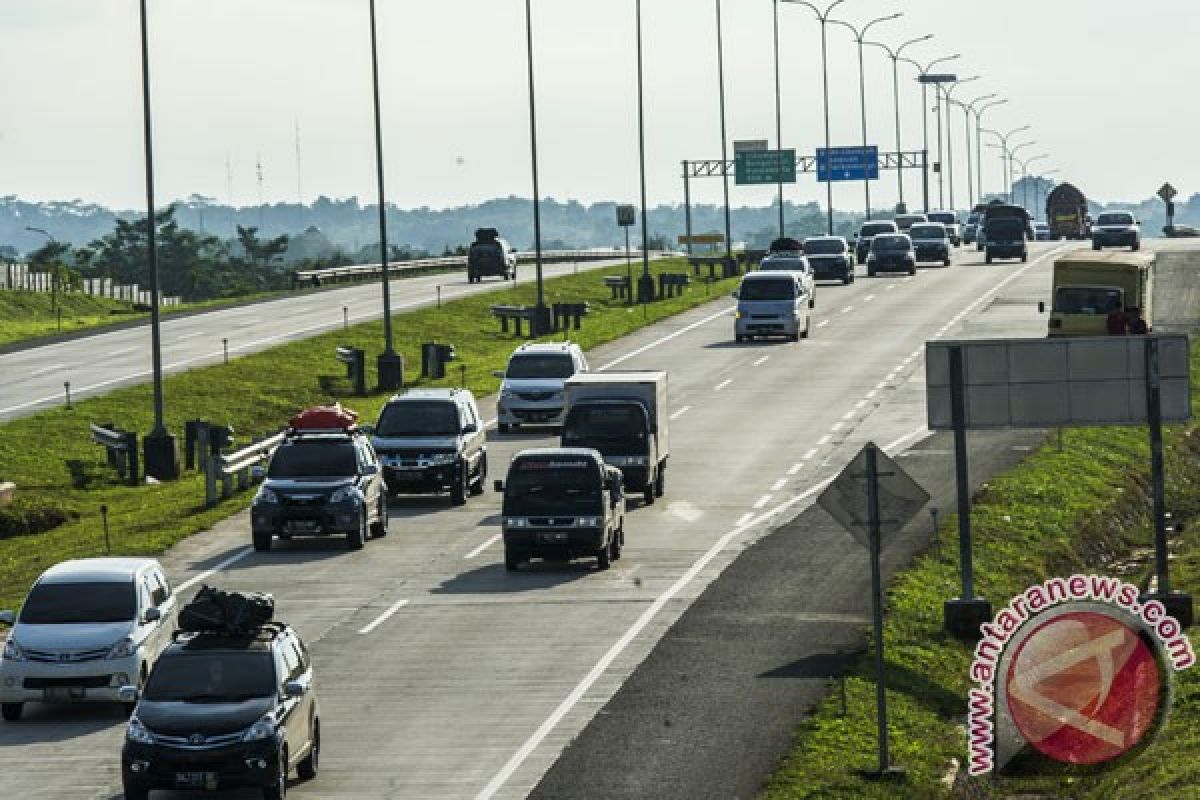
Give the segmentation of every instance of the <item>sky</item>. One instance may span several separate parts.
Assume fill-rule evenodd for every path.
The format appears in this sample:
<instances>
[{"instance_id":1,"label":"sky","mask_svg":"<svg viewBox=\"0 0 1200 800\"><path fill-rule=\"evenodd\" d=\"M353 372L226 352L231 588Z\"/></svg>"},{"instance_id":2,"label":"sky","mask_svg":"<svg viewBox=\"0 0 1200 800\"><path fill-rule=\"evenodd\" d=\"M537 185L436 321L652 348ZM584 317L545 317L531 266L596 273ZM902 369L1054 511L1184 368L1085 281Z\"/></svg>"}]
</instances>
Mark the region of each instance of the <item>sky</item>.
<instances>
[{"instance_id":1,"label":"sky","mask_svg":"<svg viewBox=\"0 0 1200 800\"><path fill-rule=\"evenodd\" d=\"M1169 180L1186 197L1200 190L1200 162L1192 148L1200 116L1193 92L1200 5L1193 0L1005 0L846 0L833 15L855 24L900 11L904 17L875 25L868 36L893 45L931 32L935 37L905 51L921 63L960 52L947 69L978 79L957 89L966 101L992 92L1010 101L986 113L985 128L1032 126L1023 156L1048 155L1030 169L1054 169L1097 201L1143 200ZM157 196L161 202L197 194L235 205L357 196L367 203L376 198L367 0L150 0L150 57ZM532 194L523 0L377 0L387 200L404 208L459 206L495 197ZM0 0L0 194L31 200L82 200L124 209L145 206L137 0ZM637 202L639 190L634 0L533 0L541 195L561 200ZM682 202L681 160L721 157L715 0L642 0L645 52L645 125L649 205ZM730 153L735 140L775 138L772 0L723 0L726 116ZM810 154L823 143L820 25L808 7L780 3L783 145ZM832 144L861 144L857 48L848 29L828 26ZM865 49L868 141L891 152L896 141L892 62L880 49ZM900 64L901 143L904 151L921 148L921 95L914 68ZM955 204L966 205L963 111L953 108L947 126L955 155ZM824 201L824 188L809 174L785 192L795 202ZM871 189L876 208L898 200L896 174L886 171ZM733 186L732 205L766 205L773 189ZM985 147L984 190L997 191L1002 175L998 150ZM721 203L720 179L694 182L693 202ZM862 184L836 186L836 207L861 208ZM905 178L910 205L918 195L919 175Z\"/></svg>"}]
</instances>

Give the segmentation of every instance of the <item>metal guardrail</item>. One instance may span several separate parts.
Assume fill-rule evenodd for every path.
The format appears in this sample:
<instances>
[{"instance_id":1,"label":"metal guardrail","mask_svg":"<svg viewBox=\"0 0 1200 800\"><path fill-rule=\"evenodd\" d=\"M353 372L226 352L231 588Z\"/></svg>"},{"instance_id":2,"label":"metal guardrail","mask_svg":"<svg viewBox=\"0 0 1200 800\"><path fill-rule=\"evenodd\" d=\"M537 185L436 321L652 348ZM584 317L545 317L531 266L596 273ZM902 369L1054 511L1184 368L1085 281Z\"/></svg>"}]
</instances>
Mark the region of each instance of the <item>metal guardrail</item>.
<instances>
[{"instance_id":1,"label":"metal guardrail","mask_svg":"<svg viewBox=\"0 0 1200 800\"><path fill-rule=\"evenodd\" d=\"M306 270L297 270L292 273L292 288L307 286L318 287L326 283L370 279L381 276L381 264L369 264ZM389 263L389 272L395 272L398 277L437 270L466 269L467 256L421 259ZM603 249L543 251L542 258L544 263L605 260L626 257L627 253L624 249ZM534 252L517 252L518 264L529 264L535 261ZM664 251L651 251L651 258L659 258L668 254Z\"/></svg>"},{"instance_id":2,"label":"metal guardrail","mask_svg":"<svg viewBox=\"0 0 1200 800\"><path fill-rule=\"evenodd\" d=\"M276 448L284 441L285 433L281 432L256 442L247 447L228 454L213 454L208 456L205 482L206 490L206 507L213 507L222 499L227 499L233 495L235 481L238 490L244 490L250 486L252 481L251 469L269 458ZM218 479L221 483L219 495L217 485Z\"/></svg>"},{"instance_id":3,"label":"metal guardrail","mask_svg":"<svg viewBox=\"0 0 1200 800\"><path fill-rule=\"evenodd\" d=\"M127 481L132 487L139 484L140 467L137 436L136 432L129 432L118 429L114 423L90 424L91 441L106 448L107 463L117 470L119 476Z\"/></svg>"}]
</instances>

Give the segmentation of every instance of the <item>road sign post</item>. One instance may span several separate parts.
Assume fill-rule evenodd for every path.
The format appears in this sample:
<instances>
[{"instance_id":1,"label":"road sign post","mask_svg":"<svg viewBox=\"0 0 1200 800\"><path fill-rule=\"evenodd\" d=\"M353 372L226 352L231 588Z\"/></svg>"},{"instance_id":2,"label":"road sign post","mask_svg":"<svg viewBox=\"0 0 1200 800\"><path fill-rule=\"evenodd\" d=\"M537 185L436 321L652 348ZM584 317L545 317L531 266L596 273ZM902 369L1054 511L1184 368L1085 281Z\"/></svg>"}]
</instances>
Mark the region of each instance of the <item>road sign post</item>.
<instances>
[{"instance_id":1,"label":"road sign post","mask_svg":"<svg viewBox=\"0 0 1200 800\"><path fill-rule=\"evenodd\" d=\"M1176 189L1167 181L1158 191L1157 194L1164 202L1166 206L1166 224L1168 229L1174 228L1174 217L1175 207L1174 200L1178 193Z\"/></svg>"},{"instance_id":2,"label":"road sign post","mask_svg":"<svg viewBox=\"0 0 1200 800\"><path fill-rule=\"evenodd\" d=\"M831 483L818 500L818 504L845 527L859 542L867 547L870 559L872 608L875 650L878 760L876 769L867 773L878 778L902 777L905 771L891 765L887 719L881 559L882 543L884 535L893 535L918 514L929 500L929 495L871 441Z\"/></svg>"},{"instance_id":3,"label":"road sign post","mask_svg":"<svg viewBox=\"0 0 1200 800\"><path fill-rule=\"evenodd\" d=\"M617 205L616 212L618 225L624 229L627 264L627 277L626 296L628 305L633 305L632 257L630 245L630 228L636 224L636 208L632 205Z\"/></svg>"}]
</instances>

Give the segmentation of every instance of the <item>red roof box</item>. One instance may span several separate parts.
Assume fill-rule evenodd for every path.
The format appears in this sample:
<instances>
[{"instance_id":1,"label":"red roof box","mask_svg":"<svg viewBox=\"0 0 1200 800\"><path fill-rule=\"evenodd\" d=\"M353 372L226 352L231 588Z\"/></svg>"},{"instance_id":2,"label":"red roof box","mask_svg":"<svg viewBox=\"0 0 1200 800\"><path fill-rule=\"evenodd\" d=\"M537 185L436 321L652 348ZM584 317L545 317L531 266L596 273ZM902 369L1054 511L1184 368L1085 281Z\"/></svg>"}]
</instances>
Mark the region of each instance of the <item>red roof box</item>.
<instances>
[{"instance_id":1,"label":"red roof box","mask_svg":"<svg viewBox=\"0 0 1200 800\"><path fill-rule=\"evenodd\" d=\"M354 428L357 422L358 414L354 411L343 407L338 403L331 406L318 406L307 409L293 416L289 422L291 428L297 430L348 430Z\"/></svg>"}]
</instances>

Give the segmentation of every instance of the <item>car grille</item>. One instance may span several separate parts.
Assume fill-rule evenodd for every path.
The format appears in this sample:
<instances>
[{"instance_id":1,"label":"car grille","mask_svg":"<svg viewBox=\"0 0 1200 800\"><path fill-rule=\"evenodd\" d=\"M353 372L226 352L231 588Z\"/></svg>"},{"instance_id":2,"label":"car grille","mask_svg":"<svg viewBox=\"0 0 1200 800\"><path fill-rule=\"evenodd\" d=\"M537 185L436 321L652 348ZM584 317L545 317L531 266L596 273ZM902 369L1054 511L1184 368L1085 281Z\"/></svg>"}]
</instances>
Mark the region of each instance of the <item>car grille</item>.
<instances>
[{"instance_id":1,"label":"car grille","mask_svg":"<svg viewBox=\"0 0 1200 800\"><path fill-rule=\"evenodd\" d=\"M451 451L442 451L438 452L428 451L386 451L379 455L387 467L405 467L422 468L431 466L431 460L436 456L441 456L454 453Z\"/></svg>"},{"instance_id":2,"label":"car grille","mask_svg":"<svg viewBox=\"0 0 1200 800\"><path fill-rule=\"evenodd\" d=\"M55 652L25 649L27 660L44 663L78 663L102 659L108 654L110 648L103 648L91 650Z\"/></svg>"},{"instance_id":3,"label":"car grille","mask_svg":"<svg viewBox=\"0 0 1200 800\"><path fill-rule=\"evenodd\" d=\"M549 391L544 391L540 392L518 392L517 395L520 399L531 402L540 402L548 400L555 395L555 392Z\"/></svg>"},{"instance_id":4,"label":"car grille","mask_svg":"<svg viewBox=\"0 0 1200 800\"><path fill-rule=\"evenodd\" d=\"M319 506L326 504L328 499L326 495L283 495L282 498L284 504L288 506L306 507Z\"/></svg>"},{"instance_id":5,"label":"car grille","mask_svg":"<svg viewBox=\"0 0 1200 800\"><path fill-rule=\"evenodd\" d=\"M240 742L244 732L235 732L237 733L211 735L195 734L188 736L171 736L154 734L155 739L158 744L185 750L205 750L223 747Z\"/></svg>"},{"instance_id":6,"label":"car grille","mask_svg":"<svg viewBox=\"0 0 1200 800\"><path fill-rule=\"evenodd\" d=\"M79 688L90 689L103 688L109 686L111 681L111 675L100 675L94 676L64 677L56 678L28 677L23 680L24 689L39 690L62 688Z\"/></svg>"}]
</instances>

